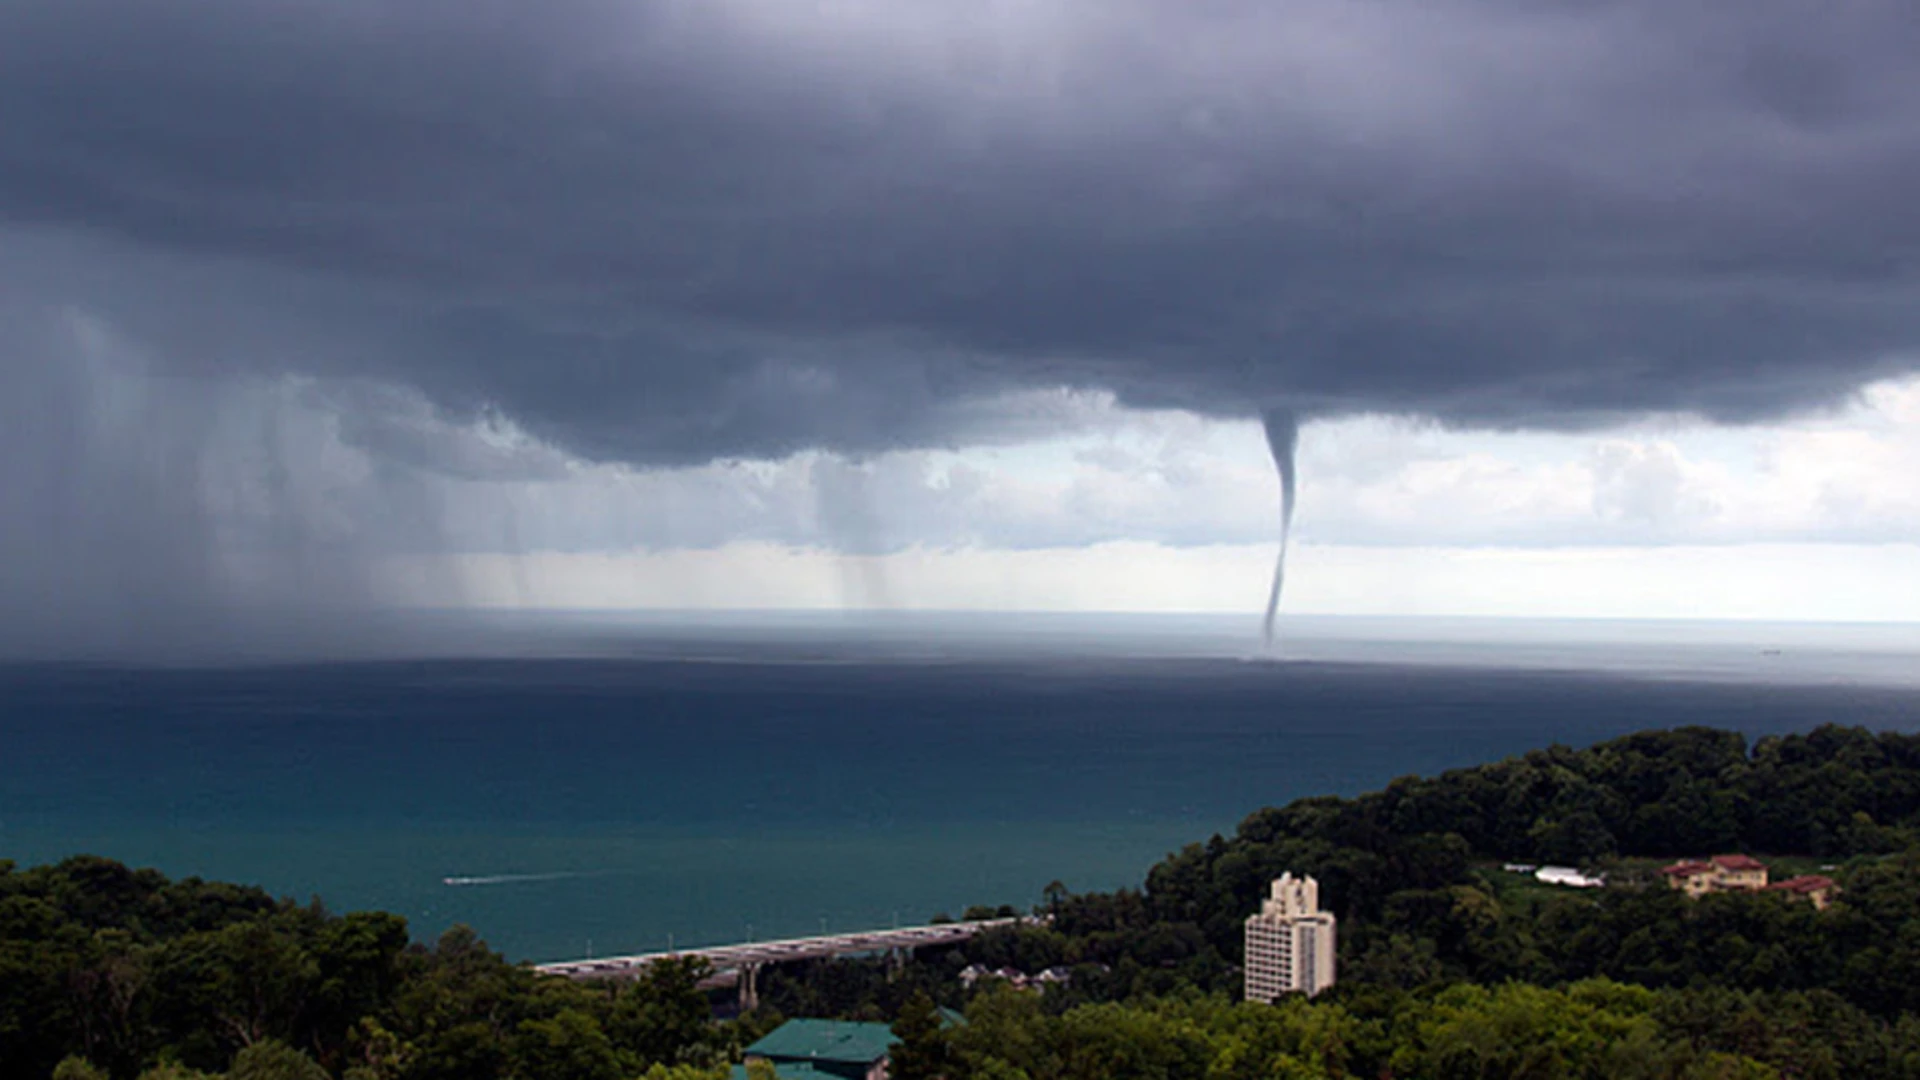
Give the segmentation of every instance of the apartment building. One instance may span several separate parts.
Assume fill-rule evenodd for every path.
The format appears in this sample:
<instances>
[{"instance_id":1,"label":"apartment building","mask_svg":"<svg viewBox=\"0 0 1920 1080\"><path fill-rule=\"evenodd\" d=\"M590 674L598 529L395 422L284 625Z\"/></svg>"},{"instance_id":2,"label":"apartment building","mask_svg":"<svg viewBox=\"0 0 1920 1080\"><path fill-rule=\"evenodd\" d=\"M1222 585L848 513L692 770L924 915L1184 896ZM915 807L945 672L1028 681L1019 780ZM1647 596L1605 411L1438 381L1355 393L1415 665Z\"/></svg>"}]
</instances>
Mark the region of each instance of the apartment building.
<instances>
[{"instance_id":1,"label":"apartment building","mask_svg":"<svg viewBox=\"0 0 1920 1080\"><path fill-rule=\"evenodd\" d=\"M1334 914L1319 909L1318 882L1310 876L1297 877L1289 872L1271 883L1270 896L1263 902L1261 911L1249 917L1245 925L1244 989L1246 1000L1270 1002L1283 993L1298 992L1312 996L1335 982L1336 922Z\"/></svg>"}]
</instances>

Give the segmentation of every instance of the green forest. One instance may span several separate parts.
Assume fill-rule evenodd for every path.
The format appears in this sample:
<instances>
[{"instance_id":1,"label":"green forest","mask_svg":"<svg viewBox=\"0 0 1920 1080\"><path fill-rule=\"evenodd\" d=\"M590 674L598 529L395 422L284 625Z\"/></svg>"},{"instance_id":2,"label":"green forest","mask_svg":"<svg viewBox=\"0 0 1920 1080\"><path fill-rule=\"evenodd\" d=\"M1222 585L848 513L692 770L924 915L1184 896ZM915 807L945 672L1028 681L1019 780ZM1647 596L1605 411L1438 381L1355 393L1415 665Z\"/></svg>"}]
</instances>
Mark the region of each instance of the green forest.
<instances>
[{"instance_id":1,"label":"green forest","mask_svg":"<svg viewBox=\"0 0 1920 1080\"><path fill-rule=\"evenodd\" d=\"M424 945L392 914L331 912L240 886L166 877L89 856L26 870L0 860L0 1077L276 1078L594 1080L722 1075L741 1048L788 1016L835 1016L892 1022L899 1080L927 1077L1920 1077L1920 737L1833 726L1750 742L1737 733L1700 729L1642 733L1583 749L1558 747L1430 778L1405 778L1360 798L1318 797L1252 813L1234 833L1187 846L1150 869L1138 889L1082 894L1054 881L1036 898L1047 923L921 952L902 968L874 959L800 963L765 973L758 1011L717 1020L698 963L657 965L634 983L574 984L510 963L462 927ZM1316 999L1237 1003L1241 926L1275 876L1311 873L1339 921L1339 984ZM1773 892L1682 897L1656 874L1663 860L1736 851L1834 877L1843 891L1828 910ZM1501 868L1511 861L1560 863L1606 873L1605 889L1558 889ZM1028 992L990 978L969 989L958 975L970 965L1071 971L1071 982ZM935 1005L964 1009L965 1024L942 1024Z\"/></svg>"}]
</instances>

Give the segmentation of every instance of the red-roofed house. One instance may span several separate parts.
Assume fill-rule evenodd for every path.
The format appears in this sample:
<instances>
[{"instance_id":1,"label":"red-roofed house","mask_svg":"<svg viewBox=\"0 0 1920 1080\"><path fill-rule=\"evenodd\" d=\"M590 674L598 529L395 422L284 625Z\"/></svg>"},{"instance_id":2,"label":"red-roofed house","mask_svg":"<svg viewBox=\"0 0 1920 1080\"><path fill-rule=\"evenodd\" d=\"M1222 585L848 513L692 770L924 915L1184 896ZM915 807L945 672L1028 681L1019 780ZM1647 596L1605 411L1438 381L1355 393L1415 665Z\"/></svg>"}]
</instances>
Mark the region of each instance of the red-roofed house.
<instances>
[{"instance_id":1,"label":"red-roofed house","mask_svg":"<svg viewBox=\"0 0 1920 1080\"><path fill-rule=\"evenodd\" d=\"M1764 889L1768 883L1768 867L1759 860L1744 854L1716 855L1710 860L1720 880L1719 888L1754 890Z\"/></svg>"},{"instance_id":2,"label":"red-roofed house","mask_svg":"<svg viewBox=\"0 0 1920 1080\"><path fill-rule=\"evenodd\" d=\"M1731 891L1754 891L1766 888L1768 884L1768 870L1765 864L1750 856L1740 854L1720 855L1704 861L1692 860L1679 862L1663 868L1661 873L1666 876L1671 887L1683 891L1691 898L1710 892Z\"/></svg>"},{"instance_id":3,"label":"red-roofed house","mask_svg":"<svg viewBox=\"0 0 1920 1080\"><path fill-rule=\"evenodd\" d=\"M1839 890L1837 885L1832 879L1822 875L1803 875L1769 885L1767 890L1784 892L1790 896L1807 899L1819 910L1825 910Z\"/></svg>"},{"instance_id":4,"label":"red-roofed house","mask_svg":"<svg viewBox=\"0 0 1920 1080\"><path fill-rule=\"evenodd\" d=\"M1682 861L1663 868L1661 872L1668 880L1671 888L1684 891L1689 897L1696 897L1712 890L1714 878L1712 865L1703 861Z\"/></svg>"}]
</instances>

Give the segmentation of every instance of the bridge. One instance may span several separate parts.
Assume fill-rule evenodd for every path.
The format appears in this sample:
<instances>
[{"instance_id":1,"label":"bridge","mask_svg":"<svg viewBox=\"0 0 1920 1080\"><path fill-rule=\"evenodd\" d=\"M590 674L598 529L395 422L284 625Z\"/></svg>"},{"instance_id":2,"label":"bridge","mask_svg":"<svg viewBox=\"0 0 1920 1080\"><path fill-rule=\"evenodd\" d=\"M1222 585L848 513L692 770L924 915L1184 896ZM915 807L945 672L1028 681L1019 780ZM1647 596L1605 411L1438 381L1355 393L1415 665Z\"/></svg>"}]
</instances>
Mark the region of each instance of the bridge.
<instances>
[{"instance_id":1,"label":"bridge","mask_svg":"<svg viewBox=\"0 0 1920 1080\"><path fill-rule=\"evenodd\" d=\"M702 986L738 985L743 1009L757 1005L757 971L766 964L893 951L909 952L916 948L957 943L991 930L1046 923L1044 915L963 921L902 928L795 938L550 963L535 966L536 972L578 980L628 979L637 977L649 966L664 960L704 958L715 972Z\"/></svg>"}]
</instances>

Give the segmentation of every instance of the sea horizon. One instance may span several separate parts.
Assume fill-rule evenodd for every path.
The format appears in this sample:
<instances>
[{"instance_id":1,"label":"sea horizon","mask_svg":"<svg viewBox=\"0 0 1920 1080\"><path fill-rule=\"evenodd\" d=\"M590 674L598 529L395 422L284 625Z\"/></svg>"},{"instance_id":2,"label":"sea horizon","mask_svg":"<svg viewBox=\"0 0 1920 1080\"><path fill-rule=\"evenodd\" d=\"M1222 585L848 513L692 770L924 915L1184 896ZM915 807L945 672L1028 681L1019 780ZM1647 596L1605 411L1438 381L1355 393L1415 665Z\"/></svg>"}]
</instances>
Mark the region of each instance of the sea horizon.
<instances>
[{"instance_id":1,"label":"sea horizon","mask_svg":"<svg viewBox=\"0 0 1920 1080\"><path fill-rule=\"evenodd\" d=\"M1281 614L1274 642L1262 641L1259 613L1034 611L949 611L914 609L623 609L395 608L356 614L340 625L323 618L264 624L251 640L205 651L190 637L179 649L44 656L0 654L0 666L209 670L431 660L670 659L688 662L921 662L1035 657L1230 658L1253 661L1455 666L1489 669L1596 671L1664 677L1774 681L1852 681L1920 685L1920 628L1920 622L1568 616Z\"/></svg>"},{"instance_id":2,"label":"sea horizon","mask_svg":"<svg viewBox=\"0 0 1920 1080\"><path fill-rule=\"evenodd\" d=\"M1641 623L1436 621L1293 616L1283 621L1277 657L1259 643L1256 621L1220 616L831 616L649 616L503 620L494 643L539 637L544 652L204 667L10 663L0 666L0 857L25 865L85 852L187 875L259 884L279 895L404 914L422 940L465 922L513 958L541 961L912 923L974 904L1031 906L1054 879L1079 892L1135 885L1166 852L1232 828L1258 808L1319 794L1355 795L1410 773L1430 774L1558 743L1579 746L1638 730L1700 724L1765 736L1832 722L1911 731L1920 727L1915 627L1664 623L1665 637L1650 637Z\"/></svg>"}]
</instances>

